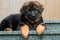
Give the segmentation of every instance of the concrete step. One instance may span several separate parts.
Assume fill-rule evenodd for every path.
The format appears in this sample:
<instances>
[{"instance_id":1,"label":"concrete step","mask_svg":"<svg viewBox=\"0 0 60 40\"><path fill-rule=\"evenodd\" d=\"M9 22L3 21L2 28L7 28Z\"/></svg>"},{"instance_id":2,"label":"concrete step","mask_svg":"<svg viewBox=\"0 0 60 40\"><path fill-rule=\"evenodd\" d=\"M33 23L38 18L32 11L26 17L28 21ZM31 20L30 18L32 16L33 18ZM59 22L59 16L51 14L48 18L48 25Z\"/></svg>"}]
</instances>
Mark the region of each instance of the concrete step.
<instances>
[{"instance_id":1,"label":"concrete step","mask_svg":"<svg viewBox=\"0 0 60 40\"><path fill-rule=\"evenodd\" d=\"M0 40L60 40L60 20L44 20L44 22L46 26L47 29L46 30L42 35L38 35L35 30L30 30L29 35L27 39L25 39L21 36L21 32L19 31L0 31Z\"/></svg>"}]
</instances>

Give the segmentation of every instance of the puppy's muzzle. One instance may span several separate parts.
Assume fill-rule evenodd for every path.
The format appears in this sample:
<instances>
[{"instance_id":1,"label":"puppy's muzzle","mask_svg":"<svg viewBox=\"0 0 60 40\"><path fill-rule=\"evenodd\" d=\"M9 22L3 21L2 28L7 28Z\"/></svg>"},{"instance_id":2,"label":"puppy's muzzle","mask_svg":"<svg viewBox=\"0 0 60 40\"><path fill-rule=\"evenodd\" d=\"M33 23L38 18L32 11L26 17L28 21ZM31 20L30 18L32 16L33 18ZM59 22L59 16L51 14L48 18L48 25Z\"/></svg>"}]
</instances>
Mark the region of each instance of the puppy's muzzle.
<instances>
[{"instance_id":1,"label":"puppy's muzzle","mask_svg":"<svg viewBox=\"0 0 60 40\"><path fill-rule=\"evenodd\" d=\"M28 12L28 16L27 14L28 19L32 20L36 20L38 17L38 12L36 11L32 11Z\"/></svg>"}]
</instances>

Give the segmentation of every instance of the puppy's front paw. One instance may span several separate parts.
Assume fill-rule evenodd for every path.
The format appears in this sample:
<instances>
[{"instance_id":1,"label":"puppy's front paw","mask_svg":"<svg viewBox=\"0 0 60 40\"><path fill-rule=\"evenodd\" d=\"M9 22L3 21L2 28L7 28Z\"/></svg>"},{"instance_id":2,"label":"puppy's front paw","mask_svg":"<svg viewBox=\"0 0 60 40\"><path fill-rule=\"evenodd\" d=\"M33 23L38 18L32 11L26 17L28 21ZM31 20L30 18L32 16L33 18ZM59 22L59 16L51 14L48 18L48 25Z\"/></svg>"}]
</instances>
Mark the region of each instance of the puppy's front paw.
<instances>
[{"instance_id":1,"label":"puppy's front paw","mask_svg":"<svg viewBox=\"0 0 60 40\"><path fill-rule=\"evenodd\" d=\"M29 28L28 25L25 25L20 28L21 30L22 36L25 38L27 38L29 32Z\"/></svg>"},{"instance_id":2,"label":"puppy's front paw","mask_svg":"<svg viewBox=\"0 0 60 40\"><path fill-rule=\"evenodd\" d=\"M41 35L45 30L45 26L44 26L40 24L39 24L36 29L36 33L37 31L38 35Z\"/></svg>"}]
</instances>

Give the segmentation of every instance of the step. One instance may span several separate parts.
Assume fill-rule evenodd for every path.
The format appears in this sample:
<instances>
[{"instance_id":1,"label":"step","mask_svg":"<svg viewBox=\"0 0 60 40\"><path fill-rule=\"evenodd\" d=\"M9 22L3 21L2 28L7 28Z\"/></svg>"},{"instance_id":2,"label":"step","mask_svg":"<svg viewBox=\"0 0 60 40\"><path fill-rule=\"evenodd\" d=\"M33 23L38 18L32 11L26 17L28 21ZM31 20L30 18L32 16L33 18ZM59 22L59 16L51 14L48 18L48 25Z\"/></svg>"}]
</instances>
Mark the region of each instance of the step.
<instances>
[{"instance_id":1,"label":"step","mask_svg":"<svg viewBox=\"0 0 60 40\"><path fill-rule=\"evenodd\" d=\"M42 35L38 35L35 30L30 30L28 38L25 39L21 36L21 32L19 31L0 31L0 40L60 40L60 20L44 20L44 22L46 26L47 29L45 31Z\"/></svg>"}]
</instances>

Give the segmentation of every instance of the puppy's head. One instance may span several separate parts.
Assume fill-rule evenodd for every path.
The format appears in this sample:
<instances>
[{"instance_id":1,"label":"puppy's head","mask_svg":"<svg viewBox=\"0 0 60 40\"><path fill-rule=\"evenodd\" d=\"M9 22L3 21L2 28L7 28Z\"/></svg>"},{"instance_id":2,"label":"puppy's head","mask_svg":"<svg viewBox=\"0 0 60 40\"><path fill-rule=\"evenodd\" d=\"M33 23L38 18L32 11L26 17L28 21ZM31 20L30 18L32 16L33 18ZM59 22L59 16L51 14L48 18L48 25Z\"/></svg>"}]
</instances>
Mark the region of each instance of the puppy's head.
<instances>
[{"instance_id":1,"label":"puppy's head","mask_svg":"<svg viewBox=\"0 0 60 40\"><path fill-rule=\"evenodd\" d=\"M39 17L42 17L42 13L44 9L43 7L39 2L35 1L32 1L28 2L24 3L24 4L21 9L20 11L22 14L23 16L24 14L24 17L31 21L34 21L41 18Z\"/></svg>"}]
</instances>

